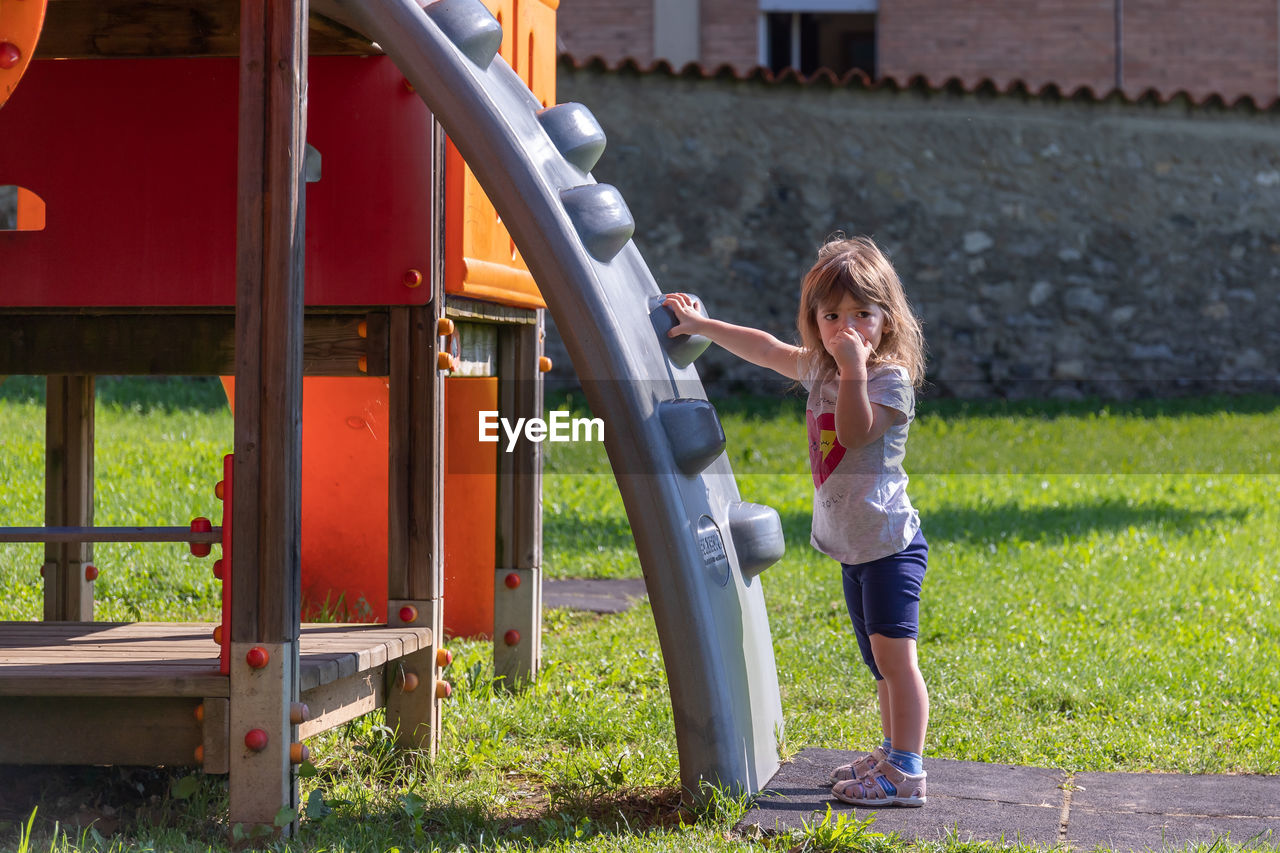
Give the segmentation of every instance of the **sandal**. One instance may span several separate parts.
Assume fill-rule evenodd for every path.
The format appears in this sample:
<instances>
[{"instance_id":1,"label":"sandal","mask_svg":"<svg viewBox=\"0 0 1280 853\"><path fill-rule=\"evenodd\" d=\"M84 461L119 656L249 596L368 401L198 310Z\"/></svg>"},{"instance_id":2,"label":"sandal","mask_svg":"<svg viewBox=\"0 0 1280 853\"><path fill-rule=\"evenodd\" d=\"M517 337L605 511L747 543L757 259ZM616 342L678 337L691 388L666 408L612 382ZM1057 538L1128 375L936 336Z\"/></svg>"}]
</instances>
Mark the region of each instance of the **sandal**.
<instances>
[{"instance_id":1,"label":"sandal","mask_svg":"<svg viewBox=\"0 0 1280 853\"><path fill-rule=\"evenodd\" d=\"M877 745L870 753L851 763L842 765L832 770L829 777L828 784L832 786L847 780L864 777L873 770L878 763L887 759L889 755L882 745Z\"/></svg>"},{"instance_id":2,"label":"sandal","mask_svg":"<svg viewBox=\"0 0 1280 853\"><path fill-rule=\"evenodd\" d=\"M861 806L895 806L918 807L926 803L926 774L907 774L889 761L882 761L875 766L870 773L861 778L853 778L837 783L832 790L833 797L843 802Z\"/></svg>"}]
</instances>

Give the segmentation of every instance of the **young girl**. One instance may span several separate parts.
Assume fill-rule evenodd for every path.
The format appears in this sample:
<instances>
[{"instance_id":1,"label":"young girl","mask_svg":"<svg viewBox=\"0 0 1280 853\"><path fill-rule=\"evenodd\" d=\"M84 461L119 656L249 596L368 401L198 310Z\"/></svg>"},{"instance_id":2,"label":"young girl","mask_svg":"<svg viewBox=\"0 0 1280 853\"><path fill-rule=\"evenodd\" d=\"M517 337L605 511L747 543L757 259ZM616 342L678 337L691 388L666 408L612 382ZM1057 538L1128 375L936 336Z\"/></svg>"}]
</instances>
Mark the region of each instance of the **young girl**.
<instances>
[{"instance_id":1,"label":"young girl","mask_svg":"<svg viewBox=\"0 0 1280 853\"><path fill-rule=\"evenodd\" d=\"M909 425L914 415L914 390L923 381L924 345L920 324L889 261L869 238L835 239L820 248L817 261L804 277L797 320L802 345L792 346L763 331L706 318L689 294L671 293L663 299L678 321L668 334L701 334L743 359L800 382L808 390L807 420L811 469L815 488L811 541L818 550L842 563L845 598L862 657L876 681L884 740L867 757L832 770L833 796L851 804L920 806L926 802L922 754L928 719L928 693L917 663L918 606L928 553L918 515L906 495L907 478L902 466Z\"/></svg>"}]
</instances>

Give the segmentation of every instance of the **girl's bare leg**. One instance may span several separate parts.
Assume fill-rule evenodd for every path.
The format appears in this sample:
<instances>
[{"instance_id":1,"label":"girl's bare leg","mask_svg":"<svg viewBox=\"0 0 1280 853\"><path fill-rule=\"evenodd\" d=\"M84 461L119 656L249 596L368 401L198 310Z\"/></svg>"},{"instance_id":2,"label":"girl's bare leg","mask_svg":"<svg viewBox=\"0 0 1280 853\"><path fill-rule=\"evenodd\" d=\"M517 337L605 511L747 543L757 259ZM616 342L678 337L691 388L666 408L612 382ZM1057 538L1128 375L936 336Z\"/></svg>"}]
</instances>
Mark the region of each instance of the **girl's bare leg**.
<instances>
[{"instance_id":1,"label":"girl's bare leg","mask_svg":"<svg viewBox=\"0 0 1280 853\"><path fill-rule=\"evenodd\" d=\"M913 638L891 638L878 634L871 634L870 639L876 664L884 678L878 685L881 706L882 722L895 750L922 754L928 725L929 701L927 689L918 666L916 642Z\"/></svg>"}]
</instances>

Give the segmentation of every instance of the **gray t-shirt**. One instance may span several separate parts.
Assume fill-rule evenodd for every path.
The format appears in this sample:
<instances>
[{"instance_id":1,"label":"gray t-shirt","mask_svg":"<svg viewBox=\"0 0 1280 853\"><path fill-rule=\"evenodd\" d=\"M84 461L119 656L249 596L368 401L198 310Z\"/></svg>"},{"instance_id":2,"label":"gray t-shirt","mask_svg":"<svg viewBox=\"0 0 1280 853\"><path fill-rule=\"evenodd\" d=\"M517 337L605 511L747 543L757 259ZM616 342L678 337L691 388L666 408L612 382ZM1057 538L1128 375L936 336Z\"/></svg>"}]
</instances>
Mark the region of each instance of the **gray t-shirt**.
<instances>
[{"instance_id":1,"label":"gray t-shirt","mask_svg":"<svg viewBox=\"0 0 1280 853\"><path fill-rule=\"evenodd\" d=\"M903 467L908 429L914 417L915 394L906 370L894 364L872 367L868 373L868 397L871 402L894 410L899 416L882 437L859 449L847 449L836 440L835 415L838 384L834 374L803 383L809 391L806 414L811 468L815 489L811 541L817 550L845 564L859 564L894 554L907 547L920 527L919 517L906 494L908 479Z\"/></svg>"}]
</instances>

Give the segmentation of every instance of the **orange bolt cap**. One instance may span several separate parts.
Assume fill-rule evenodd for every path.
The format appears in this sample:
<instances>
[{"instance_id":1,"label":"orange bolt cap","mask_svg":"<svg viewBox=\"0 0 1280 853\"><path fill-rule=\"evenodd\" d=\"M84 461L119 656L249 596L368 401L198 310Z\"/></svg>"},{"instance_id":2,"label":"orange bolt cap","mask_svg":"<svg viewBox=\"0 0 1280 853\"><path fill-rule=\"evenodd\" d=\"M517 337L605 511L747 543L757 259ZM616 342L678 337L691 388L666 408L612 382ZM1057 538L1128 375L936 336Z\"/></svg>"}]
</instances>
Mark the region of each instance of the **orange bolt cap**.
<instances>
[{"instance_id":1,"label":"orange bolt cap","mask_svg":"<svg viewBox=\"0 0 1280 853\"><path fill-rule=\"evenodd\" d=\"M246 747L251 750L257 752L265 749L269 741L268 733L262 729L253 729L246 733L244 740Z\"/></svg>"},{"instance_id":2,"label":"orange bolt cap","mask_svg":"<svg viewBox=\"0 0 1280 853\"><path fill-rule=\"evenodd\" d=\"M194 753L195 761L199 764L203 764L204 758L204 749L203 745L199 745L195 748Z\"/></svg>"},{"instance_id":3,"label":"orange bolt cap","mask_svg":"<svg viewBox=\"0 0 1280 853\"><path fill-rule=\"evenodd\" d=\"M442 371L447 370L451 370L453 366L451 353L446 352L439 352L437 356L437 368Z\"/></svg>"},{"instance_id":4,"label":"orange bolt cap","mask_svg":"<svg viewBox=\"0 0 1280 853\"><path fill-rule=\"evenodd\" d=\"M441 668L446 667L452 663L453 659L453 654L448 650L442 648L437 651L436 661L437 667Z\"/></svg>"},{"instance_id":5,"label":"orange bolt cap","mask_svg":"<svg viewBox=\"0 0 1280 853\"><path fill-rule=\"evenodd\" d=\"M545 373L550 371L553 365L552 361L549 357L543 356L539 356L538 366L539 372Z\"/></svg>"},{"instance_id":6,"label":"orange bolt cap","mask_svg":"<svg viewBox=\"0 0 1280 853\"><path fill-rule=\"evenodd\" d=\"M512 629L505 632L504 637L504 641L507 646L513 646L518 645L521 639L520 633L516 629Z\"/></svg>"},{"instance_id":7,"label":"orange bolt cap","mask_svg":"<svg viewBox=\"0 0 1280 853\"><path fill-rule=\"evenodd\" d=\"M452 688L449 682L442 680L437 680L435 690L435 695L437 699L446 699L450 698L452 692Z\"/></svg>"},{"instance_id":8,"label":"orange bolt cap","mask_svg":"<svg viewBox=\"0 0 1280 853\"><path fill-rule=\"evenodd\" d=\"M398 615L401 621L405 623L411 623L416 621L418 617L418 613L417 608L411 605L406 605L399 608Z\"/></svg>"},{"instance_id":9,"label":"orange bolt cap","mask_svg":"<svg viewBox=\"0 0 1280 853\"><path fill-rule=\"evenodd\" d=\"M310 711L308 705L300 703L291 703L290 708L290 723L293 725L298 725L307 721L310 719Z\"/></svg>"},{"instance_id":10,"label":"orange bolt cap","mask_svg":"<svg viewBox=\"0 0 1280 853\"><path fill-rule=\"evenodd\" d=\"M85 579L90 582L95 581L99 576L99 571L95 565L87 565L85 568Z\"/></svg>"},{"instance_id":11,"label":"orange bolt cap","mask_svg":"<svg viewBox=\"0 0 1280 853\"><path fill-rule=\"evenodd\" d=\"M258 669L266 667L269 662L269 654L267 650L260 646L253 646L246 654L246 662L251 668Z\"/></svg>"},{"instance_id":12,"label":"orange bolt cap","mask_svg":"<svg viewBox=\"0 0 1280 853\"><path fill-rule=\"evenodd\" d=\"M359 321L357 328L357 333L359 337L363 339L368 337L368 328L367 321Z\"/></svg>"},{"instance_id":13,"label":"orange bolt cap","mask_svg":"<svg viewBox=\"0 0 1280 853\"><path fill-rule=\"evenodd\" d=\"M217 500L224 500L224 488L225 486L224 481L218 481L214 488L214 493Z\"/></svg>"},{"instance_id":14,"label":"orange bolt cap","mask_svg":"<svg viewBox=\"0 0 1280 853\"><path fill-rule=\"evenodd\" d=\"M409 693L414 692L418 687L420 683L420 679L415 673L402 670L396 680L396 685L402 692Z\"/></svg>"},{"instance_id":15,"label":"orange bolt cap","mask_svg":"<svg viewBox=\"0 0 1280 853\"><path fill-rule=\"evenodd\" d=\"M205 715L205 709L203 703L199 703L194 710L194 716L197 721L203 722Z\"/></svg>"},{"instance_id":16,"label":"orange bolt cap","mask_svg":"<svg viewBox=\"0 0 1280 853\"><path fill-rule=\"evenodd\" d=\"M359 356L357 363L358 370L362 373L368 373L368 361L367 356Z\"/></svg>"},{"instance_id":17,"label":"orange bolt cap","mask_svg":"<svg viewBox=\"0 0 1280 853\"><path fill-rule=\"evenodd\" d=\"M218 625L213 629L212 636L214 642L219 645L222 645L222 637L223 633L222 626Z\"/></svg>"},{"instance_id":18,"label":"orange bolt cap","mask_svg":"<svg viewBox=\"0 0 1280 853\"><path fill-rule=\"evenodd\" d=\"M452 319L443 317L437 320L437 325L436 330L438 336L445 336L452 335L455 330L455 325Z\"/></svg>"},{"instance_id":19,"label":"orange bolt cap","mask_svg":"<svg viewBox=\"0 0 1280 853\"><path fill-rule=\"evenodd\" d=\"M409 269L403 274L402 281L404 285L411 288L415 288L421 285L424 279L422 273L416 269Z\"/></svg>"},{"instance_id":20,"label":"orange bolt cap","mask_svg":"<svg viewBox=\"0 0 1280 853\"><path fill-rule=\"evenodd\" d=\"M519 587L521 583L521 579L518 573L512 572L507 574L504 580L504 585L508 588L513 590Z\"/></svg>"},{"instance_id":21,"label":"orange bolt cap","mask_svg":"<svg viewBox=\"0 0 1280 853\"><path fill-rule=\"evenodd\" d=\"M308 747L304 744L299 742L290 743L290 760L292 764L299 764L310 759L310 753Z\"/></svg>"}]
</instances>

